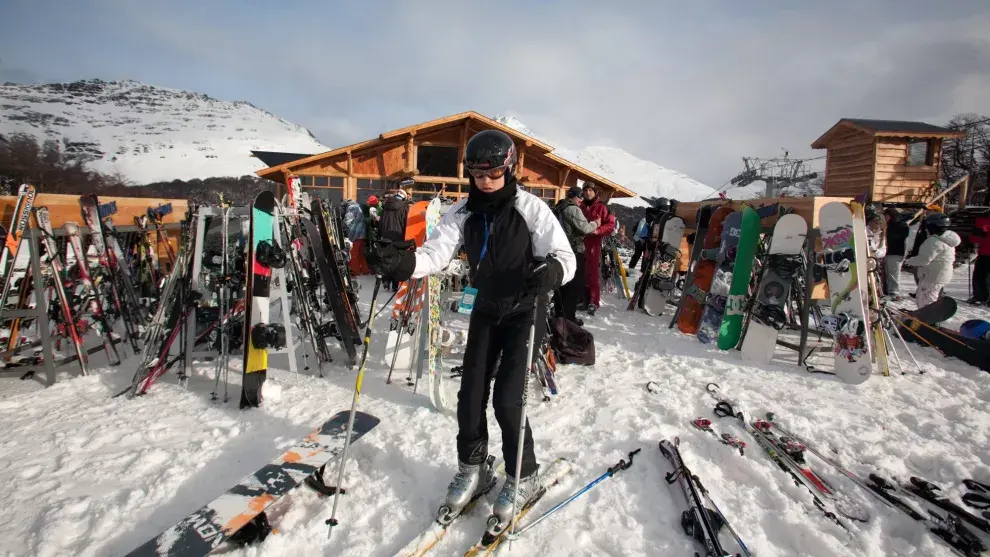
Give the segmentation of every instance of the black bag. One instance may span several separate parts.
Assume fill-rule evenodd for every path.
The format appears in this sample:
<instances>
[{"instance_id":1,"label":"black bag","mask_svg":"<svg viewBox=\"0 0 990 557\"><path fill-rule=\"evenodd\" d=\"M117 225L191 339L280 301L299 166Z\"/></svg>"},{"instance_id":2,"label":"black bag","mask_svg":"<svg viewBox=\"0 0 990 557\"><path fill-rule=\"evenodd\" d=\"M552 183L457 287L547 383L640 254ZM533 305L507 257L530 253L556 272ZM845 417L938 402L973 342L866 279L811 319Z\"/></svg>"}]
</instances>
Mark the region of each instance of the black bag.
<instances>
[{"instance_id":1,"label":"black bag","mask_svg":"<svg viewBox=\"0 0 990 557\"><path fill-rule=\"evenodd\" d=\"M565 364L595 365L595 345L593 335L574 322L562 317L552 319L551 337L550 341L558 363Z\"/></svg>"}]
</instances>

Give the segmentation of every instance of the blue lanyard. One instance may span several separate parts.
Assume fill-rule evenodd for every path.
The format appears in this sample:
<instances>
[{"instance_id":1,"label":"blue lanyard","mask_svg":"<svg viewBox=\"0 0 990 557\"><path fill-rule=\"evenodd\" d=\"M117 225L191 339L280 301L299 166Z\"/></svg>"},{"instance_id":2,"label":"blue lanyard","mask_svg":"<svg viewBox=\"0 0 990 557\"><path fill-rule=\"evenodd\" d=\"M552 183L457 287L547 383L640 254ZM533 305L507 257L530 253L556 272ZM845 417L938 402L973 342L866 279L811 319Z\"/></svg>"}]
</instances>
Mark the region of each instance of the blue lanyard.
<instances>
[{"instance_id":1,"label":"blue lanyard","mask_svg":"<svg viewBox=\"0 0 990 557\"><path fill-rule=\"evenodd\" d=\"M487 252L488 247L488 243L490 235L490 228L487 219L487 215L484 215L485 225L485 231L483 247L479 259L479 264L484 259Z\"/></svg>"}]
</instances>

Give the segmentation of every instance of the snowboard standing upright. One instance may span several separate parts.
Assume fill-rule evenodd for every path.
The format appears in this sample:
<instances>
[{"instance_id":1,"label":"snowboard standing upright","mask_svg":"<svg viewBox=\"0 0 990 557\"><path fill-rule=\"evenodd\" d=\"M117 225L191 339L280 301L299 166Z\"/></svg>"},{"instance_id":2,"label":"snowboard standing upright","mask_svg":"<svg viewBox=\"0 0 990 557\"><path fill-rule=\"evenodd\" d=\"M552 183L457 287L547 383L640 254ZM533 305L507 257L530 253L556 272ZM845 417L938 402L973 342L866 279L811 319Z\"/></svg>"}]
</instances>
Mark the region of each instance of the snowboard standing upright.
<instances>
[{"instance_id":1,"label":"snowboard standing upright","mask_svg":"<svg viewBox=\"0 0 990 557\"><path fill-rule=\"evenodd\" d=\"M437 275L428 276L427 300L423 310L428 318L426 330L426 361L428 369L429 389L430 400L434 407L441 411L446 408L446 398L443 390L442 379L442 359L440 351L440 345L441 325L440 321L441 307L441 278ZM441 202L438 196L430 202L426 214L426 237L429 238L440 221L441 216L440 212Z\"/></svg>"},{"instance_id":2,"label":"snowboard standing upright","mask_svg":"<svg viewBox=\"0 0 990 557\"><path fill-rule=\"evenodd\" d=\"M654 316L662 315L665 309L667 301L674 289L674 275L677 269L678 248L682 240L685 227L684 220L676 216L671 216L665 220L660 239L651 256L651 265L652 269L649 273L649 279L644 286L640 304L642 309L649 315Z\"/></svg>"},{"instance_id":3,"label":"snowboard standing upright","mask_svg":"<svg viewBox=\"0 0 990 557\"><path fill-rule=\"evenodd\" d=\"M716 261L716 270L708 293L705 299L705 304L697 334L698 339L703 343L711 343L717 340L730 287L742 221L742 211L735 211L726 217L723 223L722 236L719 252Z\"/></svg>"},{"instance_id":4,"label":"snowboard standing upright","mask_svg":"<svg viewBox=\"0 0 990 557\"><path fill-rule=\"evenodd\" d=\"M284 326L269 324L269 299L272 267L280 267L284 262L284 255L274 242L274 213L276 201L274 194L268 190L257 195L251 208L247 262L248 266L245 298L246 302L244 336L243 378L240 408L260 406L262 399L261 390L266 378L268 358L268 348L279 348L285 344Z\"/></svg>"},{"instance_id":5,"label":"snowboard standing upright","mask_svg":"<svg viewBox=\"0 0 990 557\"><path fill-rule=\"evenodd\" d=\"M741 332L745 305L748 297L753 265L760 238L761 222L759 214L752 207L743 207L740 230L732 272L730 287L726 300L724 313L720 326L717 344L719 349L728 350L737 346Z\"/></svg>"},{"instance_id":6,"label":"snowboard standing upright","mask_svg":"<svg viewBox=\"0 0 990 557\"><path fill-rule=\"evenodd\" d=\"M703 238L696 238L696 242L702 241L702 248L695 266L692 283L685 286L683 294L684 300L677 322L679 330L686 334L696 334L702 317L705 298L711 286L716 268L724 220L733 212L731 207L722 207L716 208L708 220L708 226Z\"/></svg>"},{"instance_id":7,"label":"snowboard standing upright","mask_svg":"<svg viewBox=\"0 0 990 557\"><path fill-rule=\"evenodd\" d=\"M872 370L871 359L864 316L863 289L859 281L858 264L853 225L853 217L849 208L843 202L831 202L822 207L819 216L824 262L826 268L831 314L825 322L835 337L834 352L835 374L847 382L857 384L868 380Z\"/></svg>"},{"instance_id":8,"label":"snowboard standing upright","mask_svg":"<svg viewBox=\"0 0 990 557\"><path fill-rule=\"evenodd\" d=\"M807 233L807 222L797 214L788 214L780 218L775 225L765 264L765 270L756 293L756 299L741 350L743 359L766 364L772 360L779 331L786 322L784 309L796 274L802 266L801 255Z\"/></svg>"}]
</instances>

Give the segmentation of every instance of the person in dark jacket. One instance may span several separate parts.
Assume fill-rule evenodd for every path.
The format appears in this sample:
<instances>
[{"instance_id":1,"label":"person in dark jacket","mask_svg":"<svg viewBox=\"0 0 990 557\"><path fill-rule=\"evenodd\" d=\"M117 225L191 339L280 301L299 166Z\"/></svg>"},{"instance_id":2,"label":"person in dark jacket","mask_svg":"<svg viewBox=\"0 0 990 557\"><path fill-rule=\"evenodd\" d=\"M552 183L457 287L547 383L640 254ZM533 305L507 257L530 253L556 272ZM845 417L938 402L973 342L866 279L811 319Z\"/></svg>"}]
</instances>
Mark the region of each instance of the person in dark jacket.
<instances>
[{"instance_id":1,"label":"person in dark jacket","mask_svg":"<svg viewBox=\"0 0 990 557\"><path fill-rule=\"evenodd\" d=\"M378 223L378 232L381 238L395 242L401 242L405 240L408 211L409 205L406 199L406 194L402 189L398 189L394 194L385 198L381 205L381 211ZM394 291L398 290L398 282L388 281L385 286L389 290Z\"/></svg>"},{"instance_id":2,"label":"person in dark jacket","mask_svg":"<svg viewBox=\"0 0 990 557\"><path fill-rule=\"evenodd\" d=\"M554 210L554 214L560 222L572 249L576 256L576 269L574 279L562 285L558 291L557 304L562 316L582 326L584 322L576 317L576 308L585 292L584 259L585 248L584 237L598 228L600 222L587 220L578 204L582 194L582 188L575 186L568 190L565 198L558 203Z\"/></svg>"},{"instance_id":3,"label":"person in dark jacket","mask_svg":"<svg viewBox=\"0 0 990 557\"><path fill-rule=\"evenodd\" d=\"M633 270L645 252L647 239L649 235L649 230L657 211L652 207L648 207L645 211L645 215L638 223L633 235L634 241L634 252L626 267Z\"/></svg>"},{"instance_id":4,"label":"person in dark jacket","mask_svg":"<svg viewBox=\"0 0 990 557\"><path fill-rule=\"evenodd\" d=\"M492 510L501 531L510 518L513 501L521 509L542 487L529 424L521 423L528 368L527 354L540 345L547 328L536 326L533 344L529 344L531 326L546 322L546 295L573 278L576 258L562 227L547 204L539 198L518 187L514 174L517 161L516 147L508 135L498 130L485 130L473 136L466 145L464 163L470 185L468 197L451 206L430 237L418 250L406 243L381 242L368 261L378 274L402 281L443 271L462 245L466 253L476 294L470 320L457 405L458 432L457 437L458 472L448 487L447 498L437 519L446 520L457 516L472 497L485 487L487 476L488 433L486 410L490 395L493 399L494 413L502 434L502 448L507 478ZM521 473L516 474L516 458L522 450ZM520 427L525 425L523 440L519 439Z\"/></svg>"},{"instance_id":5,"label":"person in dark jacket","mask_svg":"<svg viewBox=\"0 0 990 557\"><path fill-rule=\"evenodd\" d=\"M886 236L887 248L884 267L886 282L886 294L896 301L901 299L900 290L900 275L902 266L906 253L906 245L909 234L909 227L901 214L896 208L889 207L883 212L886 223Z\"/></svg>"}]
</instances>

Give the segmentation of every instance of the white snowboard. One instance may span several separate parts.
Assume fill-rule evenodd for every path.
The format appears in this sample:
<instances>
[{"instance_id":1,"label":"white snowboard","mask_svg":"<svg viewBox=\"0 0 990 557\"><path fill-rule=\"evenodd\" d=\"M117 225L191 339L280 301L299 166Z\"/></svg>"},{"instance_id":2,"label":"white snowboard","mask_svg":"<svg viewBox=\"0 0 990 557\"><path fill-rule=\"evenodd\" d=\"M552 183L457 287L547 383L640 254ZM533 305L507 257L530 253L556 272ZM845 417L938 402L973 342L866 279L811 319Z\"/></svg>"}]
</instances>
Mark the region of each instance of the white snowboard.
<instances>
[{"instance_id":1,"label":"white snowboard","mask_svg":"<svg viewBox=\"0 0 990 557\"><path fill-rule=\"evenodd\" d=\"M642 308L648 315L655 316L663 315L667 304L667 300L673 292L674 288L659 290L647 283L643 292ZM679 250L685 227L684 220L679 217L672 217L666 220L661 236L661 243ZM664 274L668 274L666 266L670 266L668 278L672 281L678 264L676 258L663 258ZM657 257L662 257L658 252ZM651 276L651 281L655 278Z\"/></svg>"},{"instance_id":2,"label":"white snowboard","mask_svg":"<svg viewBox=\"0 0 990 557\"><path fill-rule=\"evenodd\" d=\"M781 254L796 255L801 254L807 234L807 224L803 217L795 214L787 214L780 218L775 224L768 252L769 255ZM772 326L751 317L742 343L741 354L745 360L766 364L772 360L779 331ZM755 295L759 301L765 300L765 290L775 281L779 283L781 278L775 269L767 268ZM783 287L789 292L790 283ZM781 302L786 303L787 295Z\"/></svg>"},{"instance_id":3,"label":"white snowboard","mask_svg":"<svg viewBox=\"0 0 990 557\"><path fill-rule=\"evenodd\" d=\"M821 208L819 218L823 251L827 265L827 276L831 314L827 323L833 330L834 339L835 374L848 383L858 384L867 380L872 372L868 327L864 318L865 283L859 283L858 257L852 213L846 203L832 201ZM865 263L865 253L859 261ZM852 321L844 320L842 316L848 316Z\"/></svg>"}]
</instances>

